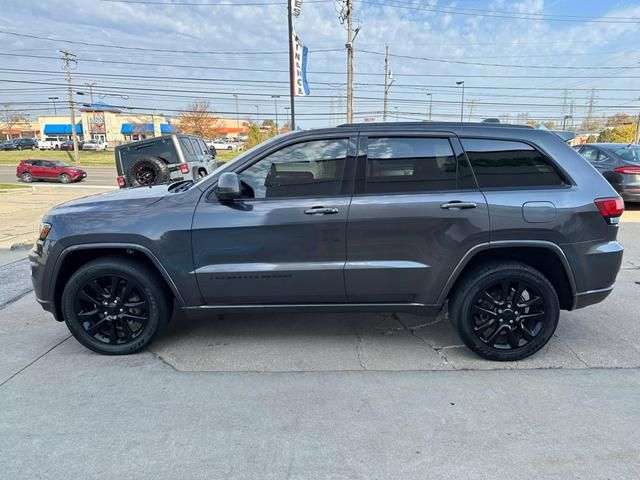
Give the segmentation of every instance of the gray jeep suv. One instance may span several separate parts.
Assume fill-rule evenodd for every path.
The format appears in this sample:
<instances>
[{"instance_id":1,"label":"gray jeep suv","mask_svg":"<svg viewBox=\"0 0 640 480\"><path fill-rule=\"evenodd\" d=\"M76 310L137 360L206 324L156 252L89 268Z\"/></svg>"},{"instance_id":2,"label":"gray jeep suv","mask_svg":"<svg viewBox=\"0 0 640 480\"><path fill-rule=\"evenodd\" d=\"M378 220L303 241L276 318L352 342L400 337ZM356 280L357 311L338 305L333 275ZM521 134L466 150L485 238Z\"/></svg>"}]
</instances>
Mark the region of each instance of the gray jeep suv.
<instances>
[{"instance_id":1,"label":"gray jeep suv","mask_svg":"<svg viewBox=\"0 0 640 480\"><path fill-rule=\"evenodd\" d=\"M253 148L201 180L122 190L72 201L55 207L46 215L30 262L37 300L60 321L65 321L75 338L89 349L109 355L136 352L150 343L168 323L175 303L186 313L238 311L400 311L433 315L447 306L452 323L469 349L491 360L517 360L533 354L548 342L557 326L560 309L573 310L604 300L613 288L624 251L616 239L623 203L614 190L586 160L551 132L522 127L491 124L425 123L351 125L279 136Z\"/></svg>"}]
</instances>

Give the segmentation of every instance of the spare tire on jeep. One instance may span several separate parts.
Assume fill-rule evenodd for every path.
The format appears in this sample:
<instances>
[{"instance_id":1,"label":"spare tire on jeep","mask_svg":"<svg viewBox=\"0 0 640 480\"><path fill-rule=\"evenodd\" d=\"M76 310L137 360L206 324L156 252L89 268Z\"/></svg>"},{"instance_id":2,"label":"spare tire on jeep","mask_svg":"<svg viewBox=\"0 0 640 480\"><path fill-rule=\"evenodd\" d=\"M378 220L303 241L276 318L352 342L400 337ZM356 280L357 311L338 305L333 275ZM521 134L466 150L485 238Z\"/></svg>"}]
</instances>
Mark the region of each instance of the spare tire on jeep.
<instances>
[{"instance_id":1,"label":"spare tire on jeep","mask_svg":"<svg viewBox=\"0 0 640 480\"><path fill-rule=\"evenodd\" d=\"M128 184L132 186L146 186L167 183L170 177L168 165L160 158L156 157L140 157L133 162L126 173L126 179Z\"/></svg>"}]
</instances>

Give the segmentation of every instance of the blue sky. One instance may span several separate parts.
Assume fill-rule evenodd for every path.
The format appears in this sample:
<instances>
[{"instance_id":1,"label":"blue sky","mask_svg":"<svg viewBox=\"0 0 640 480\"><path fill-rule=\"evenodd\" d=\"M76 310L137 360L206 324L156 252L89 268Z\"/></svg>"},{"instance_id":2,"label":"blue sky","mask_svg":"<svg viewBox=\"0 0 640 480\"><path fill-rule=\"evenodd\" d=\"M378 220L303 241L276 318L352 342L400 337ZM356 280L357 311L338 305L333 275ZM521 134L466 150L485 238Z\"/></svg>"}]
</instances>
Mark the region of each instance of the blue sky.
<instances>
[{"instance_id":1,"label":"blue sky","mask_svg":"<svg viewBox=\"0 0 640 480\"><path fill-rule=\"evenodd\" d=\"M461 91L455 80L465 80L465 121L507 115L512 122L519 118L559 121L572 108L576 123L586 116L591 89L595 89L593 115L600 116L620 111L636 114L640 111L640 73L640 2L566 1L560 0L482 1L354 0L356 24L362 27L356 40L355 119L381 118L385 45L390 45L394 83L390 90L390 120L426 120L431 102L433 120L459 120ZM226 0L231 6L201 5L225 0L180 0L178 6L171 0L142 0L132 3L92 0L64 0L5 2L0 23L3 65L0 74L0 101L32 115L53 113L49 96L65 97L59 49L75 52L79 60L74 76L75 90L85 90L84 82L96 82L96 96L103 101L139 111L151 111L176 114L195 98L207 98L212 110L234 117L236 93L241 118L273 118L275 107L270 95L281 95L278 107L280 118L284 117L288 90L286 16L286 5L236 5L279 0ZM308 73L312 96L297 99L298 124L305 128L332 125L345 121L345 30L338 20L337 1L305 2L301 17L295 20L296 30L310 50ZM18 35L50 38L45 40Z\"/></svg>"}]
</instances>

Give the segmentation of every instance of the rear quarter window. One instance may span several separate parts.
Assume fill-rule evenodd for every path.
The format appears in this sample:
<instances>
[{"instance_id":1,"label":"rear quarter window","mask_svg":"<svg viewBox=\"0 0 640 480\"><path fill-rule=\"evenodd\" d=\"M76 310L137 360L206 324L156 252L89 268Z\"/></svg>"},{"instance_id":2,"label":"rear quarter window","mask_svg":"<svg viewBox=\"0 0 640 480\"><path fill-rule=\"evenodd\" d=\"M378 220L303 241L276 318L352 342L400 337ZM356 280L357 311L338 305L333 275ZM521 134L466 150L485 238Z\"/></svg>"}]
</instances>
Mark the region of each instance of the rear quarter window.
<instances>
[{"instance_id":1,"label":"rear quarter window","mask_svg":"<svg viewBox=\"0 0 640 480\"><path fill-rule=\"evenodd\" d=\"M548 157L530 145L523 142L503 140L462 138L461 142L476 176L480 188L550 187L562 186L567 184L562 176Z\"/></svg>"}]
</instances>

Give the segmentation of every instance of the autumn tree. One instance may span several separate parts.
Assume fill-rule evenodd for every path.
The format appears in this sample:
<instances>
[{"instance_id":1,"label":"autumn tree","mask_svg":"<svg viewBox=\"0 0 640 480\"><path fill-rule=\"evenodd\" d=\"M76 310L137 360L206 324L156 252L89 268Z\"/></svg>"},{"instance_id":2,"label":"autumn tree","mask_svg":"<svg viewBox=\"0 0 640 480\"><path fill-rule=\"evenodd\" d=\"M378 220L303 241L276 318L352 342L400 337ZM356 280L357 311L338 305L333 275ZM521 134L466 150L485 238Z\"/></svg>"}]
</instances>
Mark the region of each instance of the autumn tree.
<instances>
[{"instance_id":1,"label":"autumn tree","mask_svg":"<svg viewBox=\"0 0 640 480\"><path fill-rule=\"evenodd\" d=\"M610 129L606 129L601 132L600 133L598 142L609 143L633 143L635 136L636 128L635 124L626 124Z\"/></svg>"},{"instance_id":2,"label":"autumn tree","mask_svg":"<svg viewBox=\"0 0 640 480\"><path fill-rule=\"evenodd\" d=\"M196 100L187 106L185 112L180 115L177 122L179 130L184 133L198 136L209 139L219 136L220 130L222 123L219 117L212 112L208 101L204 100Z\"/></svg>"},{"instance_id":3,"label":"autumn tree","mask_svg":"<svg viewBox=\"0 0 640 480\"><path fill-rule=\"evenodd\" d=\"M607 118L606 125L608 127L618 127L622 125L625 125L634 123L634 118L627 114L619 112L612 115Z\"/></svg>"}]
</instances>

